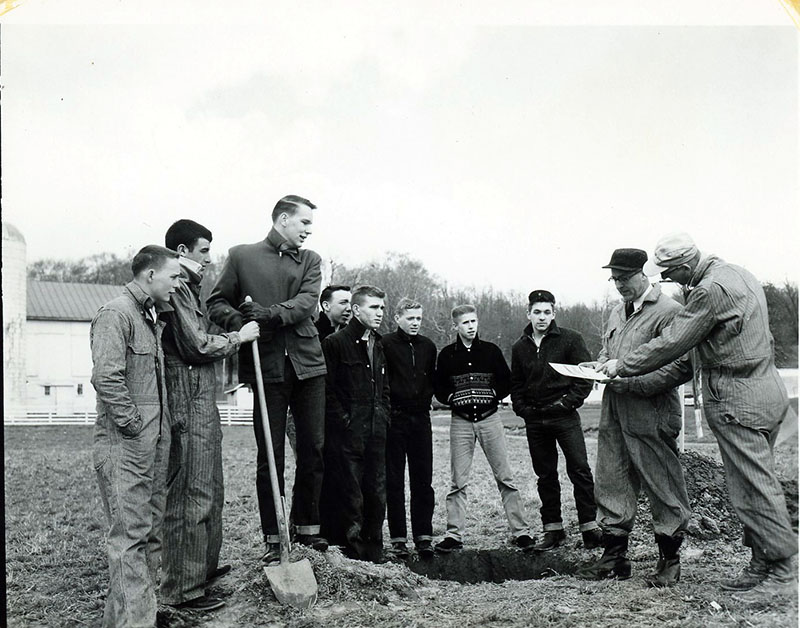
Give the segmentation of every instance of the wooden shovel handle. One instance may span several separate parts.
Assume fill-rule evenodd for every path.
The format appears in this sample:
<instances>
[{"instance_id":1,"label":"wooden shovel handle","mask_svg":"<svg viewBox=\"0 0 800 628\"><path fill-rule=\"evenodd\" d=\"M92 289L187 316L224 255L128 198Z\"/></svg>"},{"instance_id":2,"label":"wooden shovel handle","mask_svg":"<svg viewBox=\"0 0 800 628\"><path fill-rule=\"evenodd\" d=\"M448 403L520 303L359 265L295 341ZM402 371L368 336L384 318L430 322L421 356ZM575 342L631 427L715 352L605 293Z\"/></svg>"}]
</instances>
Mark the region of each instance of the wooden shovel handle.
<instances>
[{"instance_id":1,"label":"wooden shovel handle","mask_svg":"<svg viewBox=\"0 0 800 628\"><path fill-rule=\"evenodd\" d=\"M268 413L267 409L258 343L257 340L252 342L252 348L258 400L261 412L262 430L264 432L265 446L268 460L273 499L280 538L281 563L289 563L289 534L280 492ZM244 301L252 301L251 297L247 296Z\"/></svg>"}]
</instances>

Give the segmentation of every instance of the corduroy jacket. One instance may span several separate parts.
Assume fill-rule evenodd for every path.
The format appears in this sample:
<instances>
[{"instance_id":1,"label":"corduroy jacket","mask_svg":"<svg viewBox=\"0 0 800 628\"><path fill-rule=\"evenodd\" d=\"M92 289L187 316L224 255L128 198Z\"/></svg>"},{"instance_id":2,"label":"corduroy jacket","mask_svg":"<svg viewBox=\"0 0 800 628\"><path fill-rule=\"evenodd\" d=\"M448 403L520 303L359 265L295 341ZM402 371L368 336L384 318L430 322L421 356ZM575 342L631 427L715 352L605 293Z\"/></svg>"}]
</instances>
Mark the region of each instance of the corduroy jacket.
<instances>
[{"instance_id":1,"label":"corduroy jacket","mask_svg":"<svg viewBox=\"0 0 800 628\"><path fill-rule=\"evenodd\" d=\"M272 314L280 318L280 326L271 333L263 333L258 340L264 383L272 383L284 381L284 356L288 355L299 380L326 374L325 362L314 321L321 284L321 257L311 250L287 248L285 239L272 228L266 239L260 242L235 246L230 249L228 258L207 301L209 318L228 331L238 331L242 324L242 314L236 309L249 296L257 303L270 309ZM239 380L246 383L255 383L252 350L248 343L239 349Z\"/></svg>"}]
</instances>

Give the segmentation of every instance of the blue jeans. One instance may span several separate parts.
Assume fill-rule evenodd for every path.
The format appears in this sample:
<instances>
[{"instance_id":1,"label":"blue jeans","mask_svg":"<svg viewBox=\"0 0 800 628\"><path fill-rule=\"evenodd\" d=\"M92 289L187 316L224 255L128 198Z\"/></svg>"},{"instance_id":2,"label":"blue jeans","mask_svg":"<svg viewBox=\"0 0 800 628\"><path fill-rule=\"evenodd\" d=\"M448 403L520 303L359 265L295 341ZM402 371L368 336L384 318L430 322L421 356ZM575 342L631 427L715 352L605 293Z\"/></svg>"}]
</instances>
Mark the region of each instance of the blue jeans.
<instances>
[{"instance_id":1,"label":"blue jeans","mask_svg":"<svg viewBox=\"0 0 800 628\"><path fill-rule=\"evenodd\" d=\"M525 519L521 496L513 480L507 453L507 447L500 418L497 414L476 423L453 415L450 426L451 479L451 486L446 498L447 522L447 530L446 535L460 541L464 531L466 516L467 489L472 464L476 441L480 443L491 468L501 496L508 522L514 538L529 533L529 527Z\"/></svg>"},{"instance_id":2,"label":"blue jeans","mask_svg":"<svg viewBox=\"0 0 800 628\"><path fill-rule=\"evenodd\" d=\"M573 485L574 494L581 531L597 528L593 478L588 462L584 438L578 413L574 411L565 416L538 418L526 420L526 433L534 471L538 478L538 491L541 502L540 512L544 531L563 530L561 511L561 492L558 474L558 456L557 445L561 448L566 464L567 474Z\"/></svg>"}]
</instances>

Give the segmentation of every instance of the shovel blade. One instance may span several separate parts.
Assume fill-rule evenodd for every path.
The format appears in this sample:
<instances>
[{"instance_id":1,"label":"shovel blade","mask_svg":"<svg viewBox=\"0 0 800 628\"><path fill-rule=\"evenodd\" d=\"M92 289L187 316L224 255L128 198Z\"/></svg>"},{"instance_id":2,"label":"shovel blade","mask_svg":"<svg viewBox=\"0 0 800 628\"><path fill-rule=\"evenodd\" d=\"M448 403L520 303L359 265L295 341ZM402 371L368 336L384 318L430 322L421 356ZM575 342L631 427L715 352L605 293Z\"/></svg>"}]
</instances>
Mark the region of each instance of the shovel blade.
<instances>
[{"instance_id":1,"label":"shovel blade","mask_svg":"<svg viewBox=\"0 0 800 628\"><path fill-rule=\"evenodd\" d=\"M307 558L296 562L287 562L277 565L264 567L265 574L276 597L281 604L288 605L301 609L308 609L316 602L318 588L311 564Z\"/></svg>"}]
</instances>

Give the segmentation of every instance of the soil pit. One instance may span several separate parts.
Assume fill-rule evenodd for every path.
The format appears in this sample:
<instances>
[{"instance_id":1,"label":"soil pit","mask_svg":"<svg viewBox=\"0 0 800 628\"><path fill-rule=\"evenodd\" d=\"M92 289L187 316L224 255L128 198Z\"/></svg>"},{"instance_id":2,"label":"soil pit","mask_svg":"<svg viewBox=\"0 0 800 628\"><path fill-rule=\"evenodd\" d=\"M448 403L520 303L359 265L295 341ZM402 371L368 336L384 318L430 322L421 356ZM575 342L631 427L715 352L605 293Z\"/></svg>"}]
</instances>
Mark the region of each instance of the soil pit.
<instances>
[{"instance_id":1,"label":"soil pit","mask_svg":"<svg viewBox=\"0 0 800 628\"><path fill-rule=\"evenodd\" d=\"M415 573L433 579L455 581L467 584L486 582L501 583L508 580L524 580L541 579L557 575L574 573L578 566L571 560L556 553L527 553L514 549L494 549L492 550L461 550L446 554L437 554L435 558L427 560L414 559L407 563L408 568Z\"/></svg>"}]
</instances>

